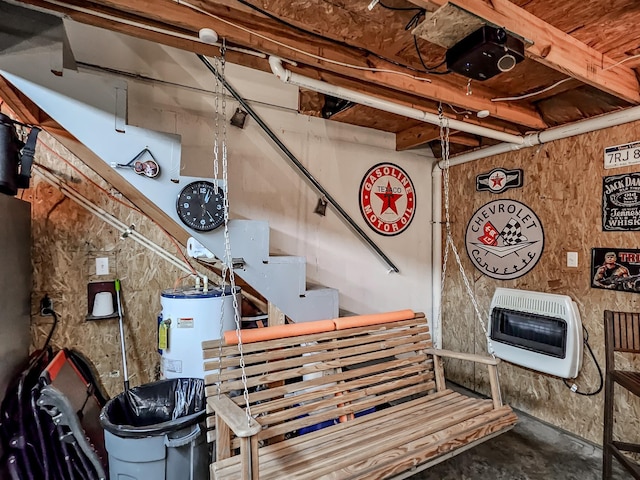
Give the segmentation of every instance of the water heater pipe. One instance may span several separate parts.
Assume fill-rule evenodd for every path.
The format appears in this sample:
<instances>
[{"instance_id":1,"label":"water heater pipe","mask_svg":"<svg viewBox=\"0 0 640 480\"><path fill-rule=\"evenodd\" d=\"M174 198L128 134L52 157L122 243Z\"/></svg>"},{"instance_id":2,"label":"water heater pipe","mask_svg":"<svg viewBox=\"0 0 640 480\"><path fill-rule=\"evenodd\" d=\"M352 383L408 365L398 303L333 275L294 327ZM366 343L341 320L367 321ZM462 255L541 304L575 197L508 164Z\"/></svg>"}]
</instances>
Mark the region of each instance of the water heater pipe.
<instances>
[{"instance_id":1,"label":"water heater pipe","mask_svg":"<svg viewBox=\"0 0 640 480\"><path fill-rule=\"evenodd\" d=\"M366 94L330 84L294 73L284 68L281 57L269 56L269 63L273 73L284 82L350 101L377 109L440 126L440 116L411 107L401 105ZM509 143L520 144L525 141L524 137L503 132L445 117L450 129L464 132Z\"/></svg>"},{"instance_id":2,"label":"water heater pipe","mask_svg":"<svg viewBox=\"0 0 640 480\"><path fill-rule=\"evenodd\" d=\"M538 145L611 127L620 125L634 121L640 120L640 106L630 108L602 115L588 119L530 134L523 136L523 142L518 144L508 143L503 143L476 150L450 158L449 165L453 166L492 156ZM437 165L441 168L445 168L442 160Z\"/></svg>"}]
</instances>

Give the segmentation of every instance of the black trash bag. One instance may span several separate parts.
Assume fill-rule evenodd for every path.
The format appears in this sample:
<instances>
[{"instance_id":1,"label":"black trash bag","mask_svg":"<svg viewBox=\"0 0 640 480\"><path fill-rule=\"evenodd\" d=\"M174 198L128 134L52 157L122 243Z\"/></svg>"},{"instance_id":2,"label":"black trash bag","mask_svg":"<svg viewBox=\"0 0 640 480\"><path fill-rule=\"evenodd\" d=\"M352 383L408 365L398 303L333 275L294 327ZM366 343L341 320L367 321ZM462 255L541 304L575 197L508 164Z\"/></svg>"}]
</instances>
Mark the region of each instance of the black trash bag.
<instances>
[{"instance_id":1,"label":"black trash bag","mask_svg":"<svg viewBox=\"0 0 640 480\"><path fill-rule=\"evenodd\" d=\"M120 394L107 402L100 414L100 421L104 429L117 436L122 437L138 438L176 431L202 421L206 415L203 379L191 378L180 378L159 381L132 388Z\"/></svg>"}]
</instances>

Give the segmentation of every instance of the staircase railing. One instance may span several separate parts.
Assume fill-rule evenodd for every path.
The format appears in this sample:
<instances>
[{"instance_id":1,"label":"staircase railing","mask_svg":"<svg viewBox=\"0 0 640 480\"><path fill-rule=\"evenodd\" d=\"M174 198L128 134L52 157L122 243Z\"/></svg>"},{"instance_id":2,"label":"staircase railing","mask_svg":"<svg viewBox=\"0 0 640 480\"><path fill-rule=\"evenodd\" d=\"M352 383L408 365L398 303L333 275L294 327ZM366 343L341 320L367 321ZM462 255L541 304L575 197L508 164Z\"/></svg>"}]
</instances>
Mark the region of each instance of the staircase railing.
<instances>
[{"instance_id":1,"label":"staircase railing","mask_svg":"<svg viewBox=\"0 0 640 480\"><path fill-rule=\"evenodd\" d=\"M296 157L278 137L237 91L233 88L204 55L198 54L197 56L232 96L239 102L242 107L256 122L276 145L286 156L291 162L294 168L316 191L322 195L351 230L381 258L392 271L398 273L399 269L354 221L340 205Z\"/></svg>"}]
</instances>

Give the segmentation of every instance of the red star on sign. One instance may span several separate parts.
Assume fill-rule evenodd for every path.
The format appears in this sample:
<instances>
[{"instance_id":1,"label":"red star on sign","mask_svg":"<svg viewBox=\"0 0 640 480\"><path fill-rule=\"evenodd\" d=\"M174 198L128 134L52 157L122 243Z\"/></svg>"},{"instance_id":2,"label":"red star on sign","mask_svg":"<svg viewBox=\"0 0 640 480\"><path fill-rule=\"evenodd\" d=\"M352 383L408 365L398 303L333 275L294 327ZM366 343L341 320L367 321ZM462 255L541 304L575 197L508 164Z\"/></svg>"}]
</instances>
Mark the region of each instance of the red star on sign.
<instances>
[{"instance_id":1,"label":"red star on sign","mask_svg":"<svg viewBox=\"0 0 640 480\"><path fill-rule=\"evenodd\" d=\"M492 188L495 187L502 187L502 183L504 179L506 178L498 173L497 173L490 179L492 182Z\"/></svg>"},{"instance_id":2,"label":"red star on sign","mask_svg":"<svg viewBox=\"0 0 640 480\"><path fill-rule=\"evenodd\" d=\"M396 202L403 194L396 194L392 193L392 188L388 180L387 186L384 193L375 193L375 195L383 201L383 205L380 214L384 213L386 210L391 209L394 213L398 214Z\"/></svg>"}]
</instances>

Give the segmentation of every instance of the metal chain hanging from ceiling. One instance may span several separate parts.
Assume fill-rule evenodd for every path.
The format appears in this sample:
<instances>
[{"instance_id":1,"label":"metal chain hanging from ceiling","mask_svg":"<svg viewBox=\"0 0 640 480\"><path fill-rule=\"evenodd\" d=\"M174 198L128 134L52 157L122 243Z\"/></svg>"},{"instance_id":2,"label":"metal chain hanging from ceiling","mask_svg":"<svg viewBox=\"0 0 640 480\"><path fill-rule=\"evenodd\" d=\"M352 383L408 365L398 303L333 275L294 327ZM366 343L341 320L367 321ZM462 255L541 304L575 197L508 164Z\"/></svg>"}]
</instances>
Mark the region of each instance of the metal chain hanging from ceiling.
<instances>
[{"instance_id":1,"label":"metal chain hanging from ceiling","mask_svg":"<svg viewBox=\"0 0 640 480\"><path fill-rule=\"evenodd\" d=\"M449 149L450 144L449 139L450 130L449 125L449 119L444 116L441 102L438 109L442 163L444 191L445 219L445 227L446 237L445 248L442 265L440 298L442 299L444 294L444 285L448 260L449 248L454 255L467 292L475 310L476 316L487 339L488 349L489 353L495 357L492 344L475 295L461 261L457 248L454 243L451 228L450 215L449 184L450 180L449 171L450 166ZM440 338L439 331L442 327L442 302L441 300L437 317L437 321L434 327L434 338Z\"/></svg>"},{"instance_id":2,"label":"metal chain hanging from ceiling","mask_svg":"<svg viewBox=\"0 0 640 480\"><path fill-rule=\"evenodd\" d=\"M234 318L238 347L246 415L248 424L252 420L250 407L241 333L241 323L233 264L231 249L229 227L229 193L228 168L226 97L224 86L224 82L219 79L224 79L226 62L225 56L226 52L226 40L223 38L220 50L220 57L215 59L216 67L221 78L216 75L215 98L214 166L214 182L217 188L218 182L219 163L222 159L222 179L224 214L224 238L225 248L221 274L222 278L221 291L220 333L219 339L223 340L224 334L223 317L227 283L227 275L229 278L230 292L233 304ZM217 393L220 397L222 362L221 352L222 342L220 342L218 372Z\"/></svg>"}]
</instances>

